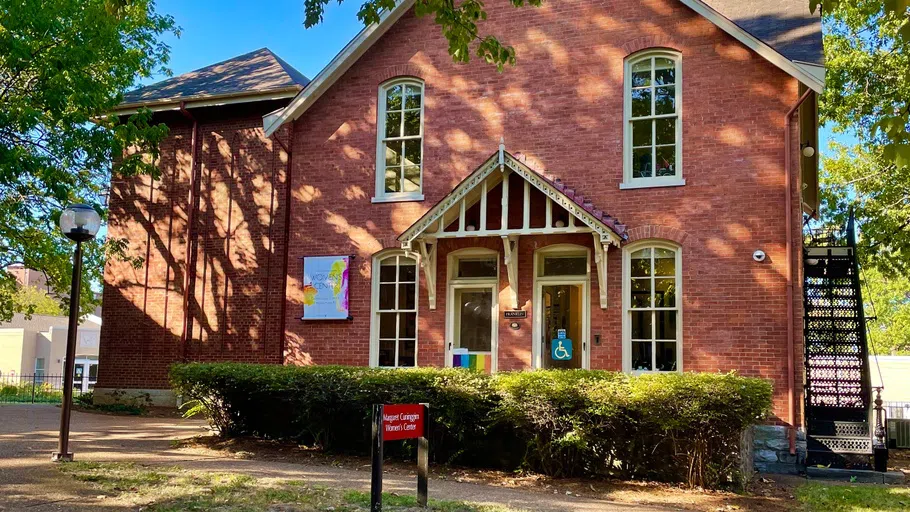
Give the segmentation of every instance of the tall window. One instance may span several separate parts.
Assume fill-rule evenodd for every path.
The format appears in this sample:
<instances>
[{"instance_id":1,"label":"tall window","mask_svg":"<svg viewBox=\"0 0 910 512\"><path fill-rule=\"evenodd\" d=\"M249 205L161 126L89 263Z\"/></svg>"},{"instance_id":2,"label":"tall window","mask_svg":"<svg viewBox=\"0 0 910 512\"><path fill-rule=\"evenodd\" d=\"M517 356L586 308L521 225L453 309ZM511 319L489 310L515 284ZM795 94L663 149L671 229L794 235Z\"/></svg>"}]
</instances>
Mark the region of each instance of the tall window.
<instances>
[{"instance_id":1,"label":"tall window","mask_svg":"<svg viewBox=\"0 0 910 512\"><path fill-rule=\"evenodd\" d=\"M394 253L374 260L372 309L373 313L372 333L374 364L381 367L416 367L417 319L417 262L401 253Z\"/></svg>"},{"instance_id":2,"label":"tall window","mask_svg":"<svg viewBox=\"0 0 910 512\"><path fill-rule=\"evenodd\" d=\"M423 83L412 79L391 82L380 87L378 118L377 180L375 201L418 200L423 199L422 192L423 93Z\"/></svg>"},{"instance_id":3,"label":"tall window","mask_svg":"<svg viewBox=\"0 0 910 512\"><path fill-rule=\"evenodd\" d=\"M650 51L627 59L625 66L625 140L624 187L655 186L684 185L681 170L681 102L681 59L678 53L666 51Z\"/></svg>"},{"instance_id":4,"label":"tall window","mask_svg":"<svg viewBox=\"0 0 910 512\"><path fill-rule=\"evenodd\" d=\"M676 371L680 369L681 313L681 260L679 248L664 244L634 246L624 252L624 330L627 358L626 370L634 371Z\"/></svg>"}]
</instances>

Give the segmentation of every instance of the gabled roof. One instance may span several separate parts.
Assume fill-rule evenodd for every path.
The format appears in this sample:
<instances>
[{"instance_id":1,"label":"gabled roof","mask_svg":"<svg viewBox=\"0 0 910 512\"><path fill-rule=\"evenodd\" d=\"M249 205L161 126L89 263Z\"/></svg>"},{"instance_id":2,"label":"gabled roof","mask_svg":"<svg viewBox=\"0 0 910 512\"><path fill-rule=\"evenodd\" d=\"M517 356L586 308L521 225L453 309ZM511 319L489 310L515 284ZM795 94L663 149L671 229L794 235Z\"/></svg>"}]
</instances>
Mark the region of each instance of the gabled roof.
<instances>
[{"instance_id":1,"label":"gabled roof","mask_svg":"<svg viewBox=\"0 0 910 512\"><path fill-rule=\"evenodd\" d=\"M267 48L261 49L134 90L124 94L123 102L118 106L117 111L143 106L148 107L192 101L273 95L287 97L294 96L309 83L310 80Z\"/></svg>"},{"instance_id":2,"label":"gabled roof","mask_svg":"<svg viewBox=\"0 0 910 512\"><path fill-rule=\"evenodd\" d=\"M824 87L820 17L810 13L806 0L679 0L685 5L704 17L779 68L816 92L821 92ZM264 131L268 137L285 123L298 118L326 91L414 4L416 0L399 0L394 8L382 14L379 22L368 26L355 36L316 77L308 87L301 91L287 107L264 117Z\"/></svg>"},{"instance_id":3,"label":"gabled roof","mask_svg":"<svg viewBox=\"0 0 910 512\"><path fill-rule=\"evenodd\" d=\"M809 12L808 2L804 0L704 0L706 4L747 32L770 46L783 56L793 61L823 66L824 59L820 16Z\"/></svg>"},{"instance_id":4,"label":"gabled roof","mask_svg":"<svg viewBox=\"0 0 910 512\"><path fill-rule=\"evenodd\" d=\"M473 172L464 179L450 192L403 232L397 239L406 247L430 229L438 226L440 221L450 209L459 207L459 203L482 185L491 174L510 171L518 174L533 187L537 189L600 236L602 241L618 245L627 238L626 225L597 207L579 191L560 180L528 165L522 155L513 156L504 149L504 145L500 145L499 151L494 153Z\"/></svg>"}]
</instances>

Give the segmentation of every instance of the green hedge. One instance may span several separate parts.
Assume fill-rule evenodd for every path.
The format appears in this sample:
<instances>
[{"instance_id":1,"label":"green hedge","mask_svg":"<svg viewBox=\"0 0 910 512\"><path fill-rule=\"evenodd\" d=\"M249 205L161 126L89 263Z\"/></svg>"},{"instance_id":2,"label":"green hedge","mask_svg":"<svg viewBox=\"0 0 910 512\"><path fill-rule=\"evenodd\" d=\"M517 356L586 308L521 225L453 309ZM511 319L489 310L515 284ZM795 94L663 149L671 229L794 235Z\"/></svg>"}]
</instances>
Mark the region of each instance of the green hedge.
<instances>
[{"instance_id":1,"label":"green hedge","mask_svg":"<svg viewBox=\"0 0 910 512\"><path fill-rule=\"evenodd\" d=\"M767 381L728 374L673 373L637 376L601 371L553 371L507 372L489 376L466 370L450 369L381 370L360 367L251 365L234 363L173 365L170 377L175 388L185 399L198 400L217 430L224 436L253 436L318 446L329 452L368 454L371 406L376 403L431 403L431 454L435 461L486 467L535 470L556 476L611 476L685 482L691 485L718 486L737 481L741 431L765 418L771 405L771 386ZM388 443L387 448L393 455L413 451L413 443Z\"/></svg>"}]
</instances>

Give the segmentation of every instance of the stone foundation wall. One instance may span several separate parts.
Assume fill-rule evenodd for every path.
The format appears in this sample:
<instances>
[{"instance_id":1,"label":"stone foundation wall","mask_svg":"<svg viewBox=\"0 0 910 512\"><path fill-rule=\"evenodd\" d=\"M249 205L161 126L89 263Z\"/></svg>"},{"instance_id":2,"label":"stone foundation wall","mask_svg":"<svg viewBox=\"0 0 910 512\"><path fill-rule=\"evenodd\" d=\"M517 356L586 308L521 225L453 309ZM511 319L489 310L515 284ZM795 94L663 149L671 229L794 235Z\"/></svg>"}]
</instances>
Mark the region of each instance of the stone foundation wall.
<instances>
[{"instance_id":1,"label":"stone foundation wall","mask_svg":"<svg viewBox=\"0 0 910 512\"><path fill-rule=\"evenodd\" d=\"M805 431L801 429L797 429L797 455L789 454L788 428L784 426L770 425L760 425L752 428L753 462L755 470L764 473L791 474L797 474L805 472L805 465L807 446Z\"/></svg>"}]
</instances>

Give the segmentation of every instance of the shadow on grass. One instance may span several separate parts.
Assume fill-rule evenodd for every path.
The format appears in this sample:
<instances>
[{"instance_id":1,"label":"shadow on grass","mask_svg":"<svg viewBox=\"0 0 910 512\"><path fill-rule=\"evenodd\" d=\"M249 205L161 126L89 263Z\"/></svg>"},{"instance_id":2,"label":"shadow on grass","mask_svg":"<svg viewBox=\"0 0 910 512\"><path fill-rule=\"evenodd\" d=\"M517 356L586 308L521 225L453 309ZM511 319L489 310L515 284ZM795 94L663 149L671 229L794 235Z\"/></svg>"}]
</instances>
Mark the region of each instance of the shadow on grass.
<instances>
[{"instance_id":1,"label":"shadow on grass","mask_svg":"<svg viewBox=\"0 0 910 512\"><path fill-rule=\"evenodd\" d=\"M314 511L361 512L369 510L370 494L357 491L340 491L312 485L300 480L258 479L243 474L225 473L191 472L177 467L144 466L132 463L109 463L73 462L60 465L61 471L126 505L139 506L146 512L171 512L191 510L217 510L221 512L255 511L306 512ZM435 512L519 512L510 508L454 502L431 501L428 508L419 508L414 497L383 493L384 510L395 512L426 511Z\"/></svg>"}]
</instances>

